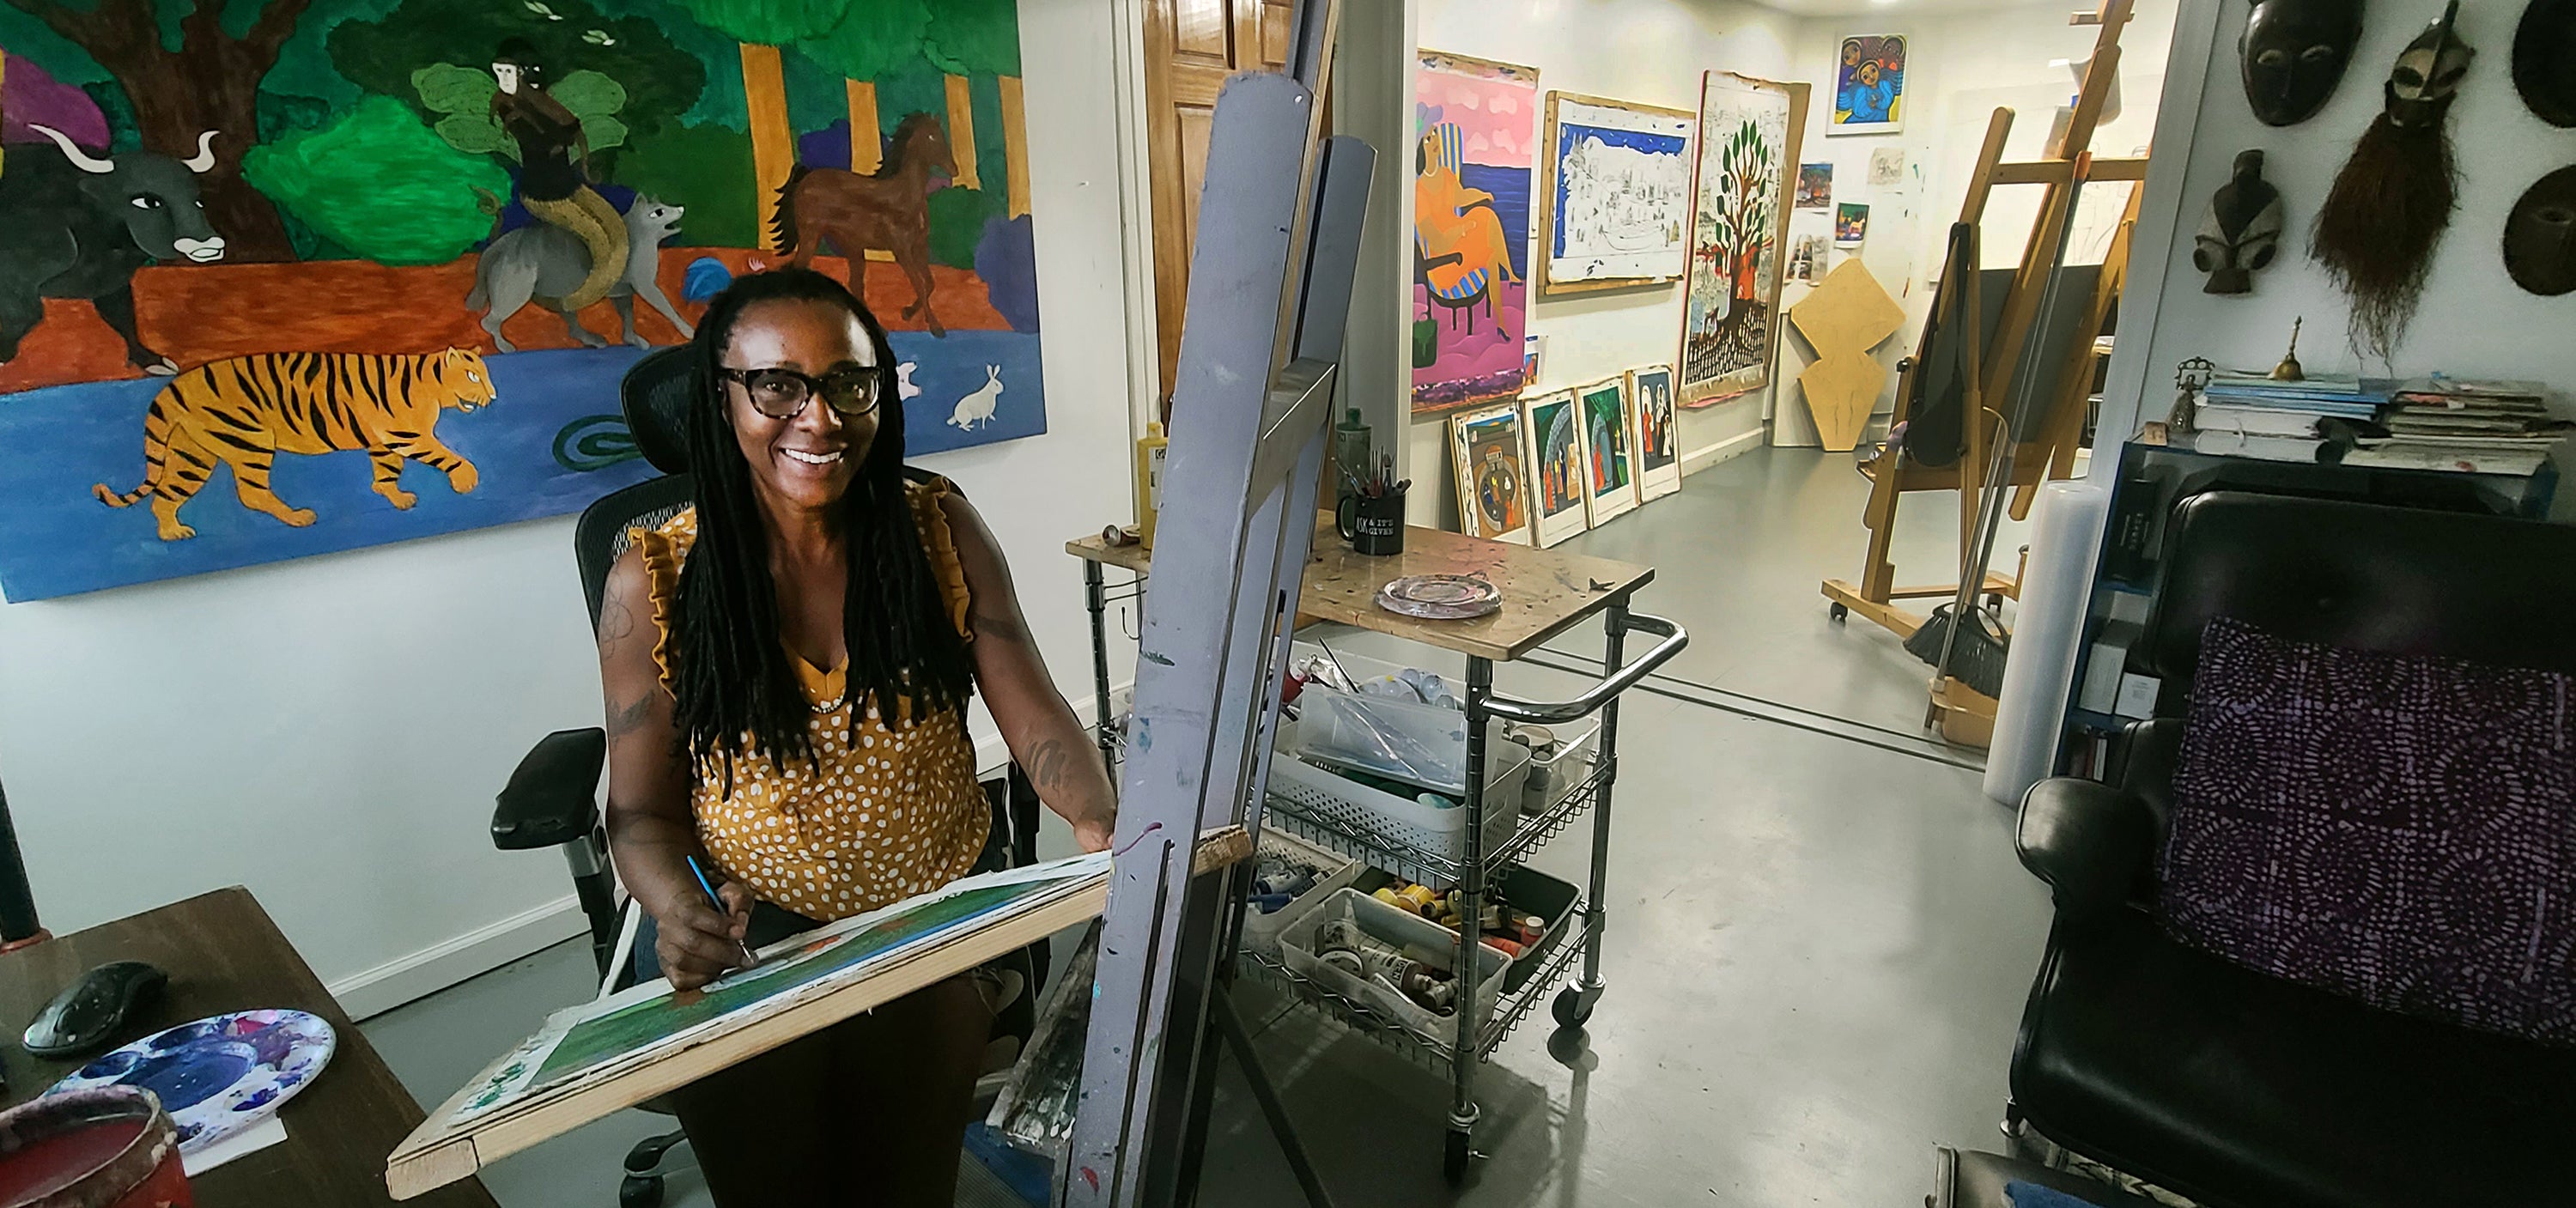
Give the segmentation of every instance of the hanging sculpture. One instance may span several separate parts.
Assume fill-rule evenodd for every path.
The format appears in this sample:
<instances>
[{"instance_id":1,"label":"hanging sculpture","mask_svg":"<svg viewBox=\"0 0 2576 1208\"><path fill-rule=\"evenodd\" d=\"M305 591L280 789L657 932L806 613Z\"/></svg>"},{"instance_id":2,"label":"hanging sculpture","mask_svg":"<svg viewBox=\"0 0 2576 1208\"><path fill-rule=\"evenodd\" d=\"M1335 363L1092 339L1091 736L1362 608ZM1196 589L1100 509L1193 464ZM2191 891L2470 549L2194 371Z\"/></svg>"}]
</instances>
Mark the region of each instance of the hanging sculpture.
<instances>
[{"instance_id":1,"label":"hanging sculpture","mask_svg":"<svg viewBox=\"0 0 2576 1208\"><path fill-rule=\"evenodd\" d=\"M2358 42L2362 24L2362 0L2257 0L2238 43L2243 83L2251 108L2260 121L2272 126L2290 126L2306 120L2319 111L2334 92Z\"/></svg>"},{"instance_id":2,"label":"hanging sculpture","mask_svg":"<svg viewBox=\"0 0 2576 1208\"><path fill-rule=\"evenodd\" d=\"M2456 206L2457 175L2447 132L2447 113L2475 52L2453 30L2458 4L2455 0L2401 52L2383 88L2384 109L2362 136L2337 177L2316 220L2308 249L2350 301L2349 337L2354 347L2388 360L2417 307L2436 248Z\"/></svg>"},{"instance_id":3,"label":"hanging sculpture","mask_svg":"<svg viewBox=\"0 0 2576 1208\"><path fill-rule=\"evenodd\" d=\"M2209 276L2203 291L2212 294L2243 294L2251 291L2251 272L2263 268L2273 260L2283 228L2282 197L2277 189L2261 177L2265 154L2260 150L2245 150L2236 157L2232 179L2213 194L2210 210L2195 235L2194 264Z\"/></svg>"},{"instance_id":4,"label":"hanging sculpture","mask_svg":"<svg viewBox=\"0 0 2576 1208\"><path fill-rule=\"evenodd\" d=\"M2576 0L2532 0L2518 27L2512 55L2512 76L2517 89L2533 112L2547 122L2557 127L2576 127L2576 72L2570 72L2570 63L2576 63Z\"/></svg>"},{"instance_id":5,"label":"hanging sculpture","mask_svg":"<svg viewBox=\"0 0 2576 1208\"><path fill-rule=\"evenodd\" d=\"M2503 252L2506 269L2518 286L2537 295L2554 296L2576 291L2576 164L2545 174L2522 195L2508 216L2503 237Z\"/></svg>"}]
</instances>

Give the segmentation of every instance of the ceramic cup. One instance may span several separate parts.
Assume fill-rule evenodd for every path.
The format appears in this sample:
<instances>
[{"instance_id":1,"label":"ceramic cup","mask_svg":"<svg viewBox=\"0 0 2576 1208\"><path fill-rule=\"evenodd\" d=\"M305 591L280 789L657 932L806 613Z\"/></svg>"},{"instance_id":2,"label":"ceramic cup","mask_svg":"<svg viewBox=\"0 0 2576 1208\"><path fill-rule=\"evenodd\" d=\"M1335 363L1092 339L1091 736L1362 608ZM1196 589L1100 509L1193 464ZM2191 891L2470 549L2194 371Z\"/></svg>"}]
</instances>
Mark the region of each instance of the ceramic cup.
<instances>
[{"instance_id":1,"label":"ceramic cup","mask_svg":"<svg viewBox=\"0 0 2576 1208\"><path fill-rule=\"evenodd\" d=\"M1380 496L1352 496L1341 501L1336 510L1337 528L1357 553L1375 556L1400 554L1403 549L1405 518L1405 491L1394 491Z\"/></svg>"},{"instance_id":2,"label":"ceramic cup","mask_svg":"<svg viewBox=\"0 0 2576 1208\"><path fill-rule=\"evenodd\" d=\"M120 1086L60 1092L0 1113L0 1203L16 1208L191 1208L194 1202L184 1173L175 1126L151 1092Z\"/></svg>"}]
</instances>

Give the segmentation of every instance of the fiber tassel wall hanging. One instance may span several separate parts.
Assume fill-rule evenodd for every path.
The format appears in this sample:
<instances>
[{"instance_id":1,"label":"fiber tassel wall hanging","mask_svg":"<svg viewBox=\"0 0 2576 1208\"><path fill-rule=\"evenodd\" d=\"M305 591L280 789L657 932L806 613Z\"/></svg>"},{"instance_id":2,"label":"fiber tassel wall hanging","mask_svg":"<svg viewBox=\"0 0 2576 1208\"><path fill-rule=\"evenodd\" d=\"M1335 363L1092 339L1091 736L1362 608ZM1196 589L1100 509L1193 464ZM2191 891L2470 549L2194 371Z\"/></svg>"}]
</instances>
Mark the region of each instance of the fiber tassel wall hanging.
<instances>
[{"instance_id":1,"label":"fiber tassel wall hanging","mask_svg":"<svg viewBox=\"0 0 2576 1208\"><path fill-rule=\"evenodd\" d=\"M2447 131L2447 112L2475 52L2454 33L2458 1L2452 0L2441 15L2402 51L2383 87L2384 109L2361 138L2334 182L2314 224L2309 250L2350 301L2349 337L2354 347L2388 361L2414 314L2436 250L2456 205L2456 172Z\"/></svg>"}]
</instances>

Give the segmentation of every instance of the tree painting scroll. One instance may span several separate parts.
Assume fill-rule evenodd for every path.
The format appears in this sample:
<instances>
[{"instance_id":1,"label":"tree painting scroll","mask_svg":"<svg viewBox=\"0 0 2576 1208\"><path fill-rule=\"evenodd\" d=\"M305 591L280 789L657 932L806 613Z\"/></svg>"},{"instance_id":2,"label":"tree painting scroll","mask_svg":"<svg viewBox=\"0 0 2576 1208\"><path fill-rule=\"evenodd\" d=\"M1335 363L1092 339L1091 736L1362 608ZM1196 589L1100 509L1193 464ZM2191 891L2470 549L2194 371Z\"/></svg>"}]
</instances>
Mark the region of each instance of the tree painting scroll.
<instances>
[{"instance_id":1,"label":"tree painting scroll","mask_svg":"<svg viewBox=\"0 0 2576 1208\"><path fill-rule=\"evenodd\" d=\"M617 381L646 348L685 340L710 299L737 275L797 261L851 282L893 332L913 455L1046 431L1016 0L231 0L0 0L0 516L0 593L14 603L566 513L651 474L619 417Z\"/></svg>"},{"instance_id":2,"label":"tree painting scroll","mask_svg":"<svg viewBox=\"0 0 2576 1208\"><path fill-rule=\"evenodd\" d=\"M1705 74L1698 130L1692 241L1686 291L1677 397L1685 406L1703 406L1766 386L1774 353L1782 254L1807 92L1804 84L1779 84L1711 70Z\"/></svg>"},{"instance_id":3,"label":"tree painting scroll","mask_svg":"<svg viewBox=\"0 0 2576 1208\"><path fill-rule=\"evenodd\" d=\"M1417 75L1414 250L1411 320L1412 410L1439 411L1482 400L1516 397L1523 384L1533 183L1537 146L1537 70L1424 50Z\"/></svg>"}]
</instances>

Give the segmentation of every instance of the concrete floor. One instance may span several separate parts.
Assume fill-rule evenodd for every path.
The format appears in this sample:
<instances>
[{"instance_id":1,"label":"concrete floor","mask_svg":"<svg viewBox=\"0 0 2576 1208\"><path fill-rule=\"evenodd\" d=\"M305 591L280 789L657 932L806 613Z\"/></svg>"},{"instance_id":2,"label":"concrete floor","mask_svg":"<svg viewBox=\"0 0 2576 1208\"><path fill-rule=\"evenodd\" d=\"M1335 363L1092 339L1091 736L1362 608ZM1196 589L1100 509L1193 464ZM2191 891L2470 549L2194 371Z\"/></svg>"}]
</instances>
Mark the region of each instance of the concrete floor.
<instances>
[{"instance_id":1,"label":"concrete floor","mask_svg":"<svg viewBox=\"0 0 2576 1208\"><path fill-rule=\"evenodd\" d=\"M1854 469L1854 456L1815 449L1762 447L1689 476L1679 494L1657 500L1561 546L1566 550L1653 565L1657 580L1638 595L1637 608L1680 621L1693 641L1665 670L1672 677L1908 736L1922 736L1929 666L1905 653L1895 634L1857 618L1831 622L1818 586L1823 579L1859 580L1868 536L1860 521L1871 484ZM1906 494L1897 510L1893 554L1901 585L1955 582L1959 551L1956 492ZM2007 519L1994 545L1993 570L2010 575L2030 526ZM1557 641L1554 647L1597 657L1597 643ZM1921 615L1936 601L1904 605Z\"/></svg>"},{"instance_id":2,"label":"concrete floor","mask_svg":"<svg viewBox=\"0 0 2576 1208\"><path fill-rule=\"evenodd\" d=\"M1543 1007L1480 1072L1482 1163L1454 1190L1438 1174L1447 1084L1337 1025L1248 989L1243 997L1262 1056L1340 1203L1619 1206L1915 1203L1928 1191L1934 1143L1994 1148L2015 1024L2048 926L2046 893L2014 860L2007 812L1982 799L1974 771L1661 697L1633 694L1624 706L1602 1002L1586 1035L1550 1035ZM434 1104L553 1009L590 994L587 953L578 943L560 946L363 1025L414 1093ZM499 1163L484 1178L508 1208L609 1203L619 1154L662 1121L628 1112ZM1301 1202L1230 1062L1212 1130L1202 1203L1246 1208ZM1831 499L1831 478L1767 450L1760 463L1711 479L1592 539L1601 552L1670 518L1761 550L1783 546L1722 527L1748 491ZM1666 570L1654 607L1722 616L1727 604L1690 599L1689 583L1731 592L1755 575L1786 584L1811 572L1720 567ZM1841 684L1806 700L1872 701L1877 675L1823 632L1807 640L1808 675ZM1745 639L1709 639L1710 622L1690 622L1705 665L1747 686L1790 682ZM1540 852L1534 865L1580 883L1588 863L1588 826ZM1499 686L1529 696L1565 695L1579 682L1559 672L1505 666ZM686 1179L673 1182L669 1203L687 1208L709 1201ZM1567 642L1567 649L1596 650L1597 634ZM1336 647L1371 651L1365 634Z\"/></svg>"}]
</instances>

